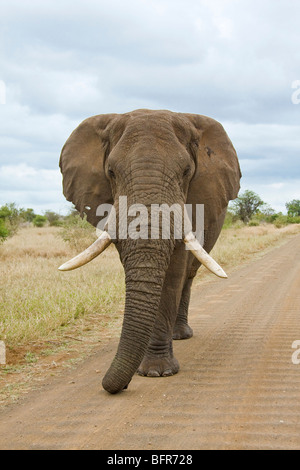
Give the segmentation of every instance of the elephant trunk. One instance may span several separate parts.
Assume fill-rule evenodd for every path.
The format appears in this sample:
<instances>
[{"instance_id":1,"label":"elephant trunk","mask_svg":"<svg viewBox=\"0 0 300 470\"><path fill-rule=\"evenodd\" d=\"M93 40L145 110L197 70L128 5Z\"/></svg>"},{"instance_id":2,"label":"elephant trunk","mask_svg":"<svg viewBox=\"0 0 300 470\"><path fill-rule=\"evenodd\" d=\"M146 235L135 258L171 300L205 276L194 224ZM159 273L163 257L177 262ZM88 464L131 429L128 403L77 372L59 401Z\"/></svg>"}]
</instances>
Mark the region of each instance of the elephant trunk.
<instances>
[{"instance_id":1,"label":"elephant trunk","mask_svg":"<svg viewBox=\"0 0 300 470\"><path fill-rule=\"evenodd\" d=\"M144 356L154 325L159 306L164 279L171 255L172 249L170 241L163 241L157 242L155 247L149 240L148 246L141 249L131 248L127 259L123 259L124 263L126 278L126 295L124 317L121 337L116 355L102 382L103 388L107 391L113 394L121 391L126 388L135 372L138 368ZM132 240L129 243L135 246L137 241Z\"/></svg>"}]
</instances>

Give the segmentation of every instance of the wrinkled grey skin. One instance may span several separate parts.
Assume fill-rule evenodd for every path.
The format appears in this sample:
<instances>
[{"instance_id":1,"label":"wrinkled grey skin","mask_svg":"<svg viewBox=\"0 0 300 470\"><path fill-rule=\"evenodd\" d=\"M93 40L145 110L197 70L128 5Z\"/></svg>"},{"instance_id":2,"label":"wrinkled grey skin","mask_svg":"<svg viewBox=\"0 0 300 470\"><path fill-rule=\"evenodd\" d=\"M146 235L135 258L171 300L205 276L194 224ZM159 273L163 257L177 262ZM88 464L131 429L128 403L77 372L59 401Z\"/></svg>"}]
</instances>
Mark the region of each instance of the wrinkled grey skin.
<instances>
[{"instance_id":1,"label":"wrinkled grey skin","mask_svg":"<svg viewBox=\"0 0 300 470\"><path fill-rule=\"evenodd\" d=\"M105 203L114 203L118 214L118 197L127 195L129 205L139 203L148 207L152 204L205 204L205 228L204 249L209 253L220 233L229 200L236 198L241 175L236 153L222 126L212 119L201 115L177 113L165 111L138 110L125 114L113 114L94 116L84 121L71 135L62 150L60 164L63 175L63 187L66 198L74 203L81 214L86 213L89 221L96 226L99 220L96 216L96 206ZM147 376L169 376L178 372L179 364L173 354L172 339L187 339L193 334L187 320L192 281L200 265L190 251L185 250L184 242L172 238L168 240L115 239L114 242L125 270L126 286L126 296L123 327L117 353L103 380L103 386L109 393L116 393L126 388L135 372Z\"/></svg>"}]
</instances>

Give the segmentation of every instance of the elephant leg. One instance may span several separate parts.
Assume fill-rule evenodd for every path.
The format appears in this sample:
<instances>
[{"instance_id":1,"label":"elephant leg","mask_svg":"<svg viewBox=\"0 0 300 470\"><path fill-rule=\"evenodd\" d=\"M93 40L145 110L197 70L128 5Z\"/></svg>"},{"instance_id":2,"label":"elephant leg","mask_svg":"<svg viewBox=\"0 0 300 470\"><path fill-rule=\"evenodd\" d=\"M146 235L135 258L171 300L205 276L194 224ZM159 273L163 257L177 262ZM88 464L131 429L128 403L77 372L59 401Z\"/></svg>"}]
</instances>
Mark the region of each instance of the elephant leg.
<instances>
[{"instance_id":1,"label":"elephant leg","mask_svg":"<svg viewBox=\"0 0 300 470\"><path fill-rule=\"evenodd\" d=\"M187 339L193 336L193 332L192 328L188 324L188 311L190 299L192 283L194 278L195 277L200 266L200 262L193 257L192 258L192 262L189 269L187 278L183 288L182 293L181 299L175 324L173 334L173 339L178 340L183 339ZM213 247L218 237L222 227L226 211L222 214L221 214L220 218L215 225L205 232L205 249L209 252Z\"/></svg>"},{"instance_id":2,"label":"elephant leg","mask_svg":"<svg viewBox=\"0 0 300 470\"><path fill-rule=\"evenodd\" d=\"M137 372L141 375L154 377L163 376L170 376L176 374L179 369L179 364L173 353L172 335L173 325L175 318L172 310L176 308L173 302L169 304L167 308L165 308L164 302L161 302L160 310L156 320L156 323L143 360Z\"/></svg>"},{"instance_id":3,"label":"elephant leg","mask_svg":"<svg viewBox=\"0 0 300 470\"><path fill-rule=\"evenodd\" d=\"M191 338L193 336L193 332L192 328L188 324L188 312L190 300L192 283L195 276L201 263L197 260L190 254L188 260L188 266L186 279L182 290L181 298L176 319L173 331L173 339L178 340Z\"/></svg>"},{"instance_id":4,"label":"elephant leg","mask_svg":"<svg viewBox=\"0 0 300 470\"><path fill-rule=\"evenodd\" d=\"M190 299L192 282L193 282L193 278L188 278L185 284L183 289L180 303L176 320L173 331L173 339L178 340L187 339L193 336L193 332L192 328L188 325L188 311Z\"/></svg>"},{"instance_id":5,"label":"elephant leg","mask_svg":"<svg viewBox=\"0 0 300 470\"><path fill-rule=\"evenodd\" d=\"M168 376L176 374L179 369L179 364L173 353L172 335L182 295L184 285L188 270L188 262L189 256L183 245L176 248L171 260L169 268L166 275L162 293L159 311L156 318L154 329L143 360L138 370L139 375L156 377L159 376Z\"/></svg>"}]
</instances>

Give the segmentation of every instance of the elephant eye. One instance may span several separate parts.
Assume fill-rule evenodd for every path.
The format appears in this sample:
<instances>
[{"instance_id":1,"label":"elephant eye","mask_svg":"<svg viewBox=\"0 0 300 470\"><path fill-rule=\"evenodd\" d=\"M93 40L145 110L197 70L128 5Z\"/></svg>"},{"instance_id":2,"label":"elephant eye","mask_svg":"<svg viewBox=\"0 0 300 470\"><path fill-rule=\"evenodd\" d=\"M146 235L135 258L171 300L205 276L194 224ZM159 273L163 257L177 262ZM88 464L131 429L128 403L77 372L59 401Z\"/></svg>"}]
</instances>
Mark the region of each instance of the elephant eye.
<instances>
[{"instance_id":1,"label":"elephant eye","mask_svg":"<svg viewBox=\"0 0 300 470\"><path fill-rule=\"evenodd\" d=\"M191 168L189 165L188 168L187 166L183 173L183 176L188 176L190 174Z\"/></svg>"},{"instance_id":2,"label":"elephant eye","mask_svg":"<svg viewBox=\"0 0 300 470\"><path fill-rule=\"evenodd\" d=\"M110 178L115 178L115 174L113 170L110 168L108 170L108 174Z\"/></svg>"}]
</instances>

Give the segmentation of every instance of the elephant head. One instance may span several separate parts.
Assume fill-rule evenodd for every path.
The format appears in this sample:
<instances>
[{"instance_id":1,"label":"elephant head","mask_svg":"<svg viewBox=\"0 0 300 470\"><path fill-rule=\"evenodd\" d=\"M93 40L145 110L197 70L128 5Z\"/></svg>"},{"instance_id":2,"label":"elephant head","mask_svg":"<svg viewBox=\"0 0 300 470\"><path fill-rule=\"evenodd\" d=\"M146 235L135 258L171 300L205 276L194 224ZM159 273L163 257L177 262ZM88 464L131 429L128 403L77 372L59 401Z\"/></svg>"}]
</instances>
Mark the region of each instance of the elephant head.
<instances>
[{"instance_id":1,"label":"elephant head","mask_svg":"<svg viewBox=\"0 0 300 470\"><path fill-rule=\"evenodd\" d=\"M138 110L125 114L111 114L94 116L83 121L71 135L62 149L60 165L63 176L64 196L74 204L81 215L86 214L88 221L96 227L100 219L96 209L102 204L112 204L118 219L122 217L119 206L120 196L126 196L128 205L141 204L149 210L152 204L177 204L180 208L187 204L203 204L205 209L205 226L204 249L190 233L177 240L171 235L168 240L161 237L143 239L121 238L117 229L115 237L104 231L94 244L83 253L64 265L59 269L68 270L80 266L94 258L113 241L117 248L125 271L126 295L123 326L118 351L103 380L103 387L111 393L119 392L126 387L142 361L155 328L165 331L169 339L171 333L166 330L173 328L176 314L163 314L164 320L157 320L167 302L162 297L171 291L172 275L176 278L175 284L183 288L184 282L181 277L192 277L192 253L181 249L185 242L198 259L195 270L199 267L200 262L219 275L225 277L224 273L208 255L219 234L229 200L236 198L239 188L240 170L235 150L221 124L205 116L164 111ZM180 275L181 265L186 267ZM175 257L182 259L176 264ZM151 217L146 221L151 226Z\"/></svg>"}]
</instances>

